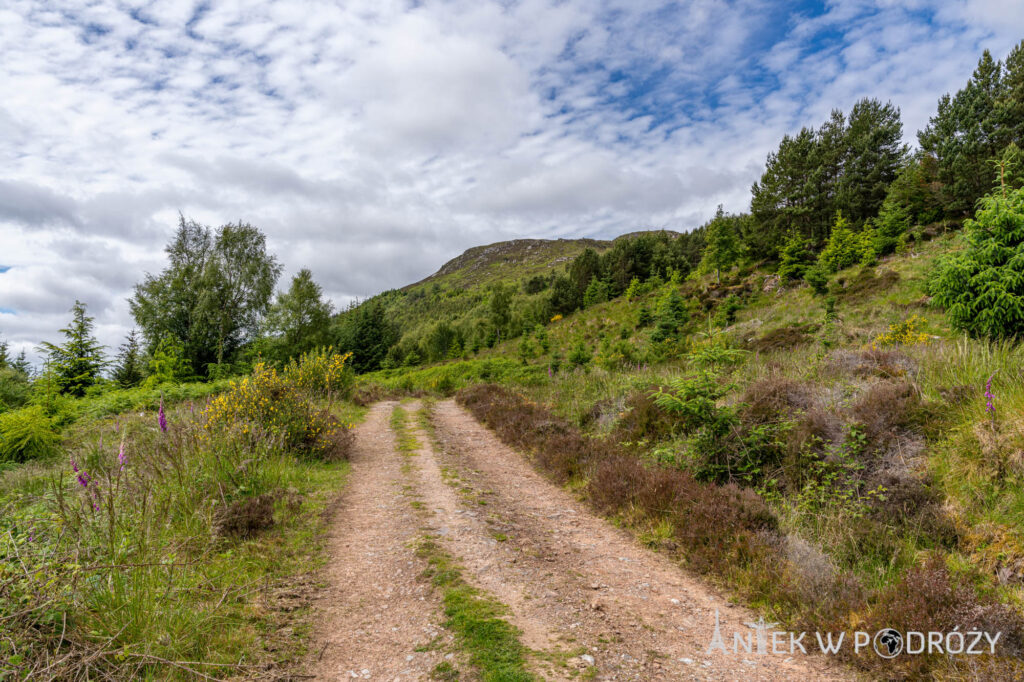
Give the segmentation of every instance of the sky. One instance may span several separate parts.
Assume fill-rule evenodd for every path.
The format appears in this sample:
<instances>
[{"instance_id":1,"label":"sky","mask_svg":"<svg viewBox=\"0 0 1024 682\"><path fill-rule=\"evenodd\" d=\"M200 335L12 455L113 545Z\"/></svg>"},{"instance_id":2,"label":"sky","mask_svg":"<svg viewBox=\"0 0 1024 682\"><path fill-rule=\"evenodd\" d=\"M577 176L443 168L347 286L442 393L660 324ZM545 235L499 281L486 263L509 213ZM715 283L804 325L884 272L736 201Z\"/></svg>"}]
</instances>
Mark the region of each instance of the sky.
<instances>
[{"instance_id":1,"label":"sky","mask_svg":"<svg viewBox=\"0 0 1024 682\"><path fill-rule=\"evenodd\" d=\"M188 1L4 0L0 16L0 336L35 359L39 341L57 341L77 297L96 318L98 338L114 352L132 323L127 301L136 282L166 266L165 248L180 214L212 226L241 220L261 228L284 269L281 285L306 266L337 306L421 279L469 247L513 238L610 237L641 229L691 230L711 217L718 203L733 213L749 209L749 189L784 134L823 122L834 107L847 110L862 96L890 100L901 109L908 144L933 113L940 95L963 87L984 48L1000 59L1024 36L1024 3L1016 0L849 0L822 3L757 0L510 0Z\"/></svg>"}]
</instances>

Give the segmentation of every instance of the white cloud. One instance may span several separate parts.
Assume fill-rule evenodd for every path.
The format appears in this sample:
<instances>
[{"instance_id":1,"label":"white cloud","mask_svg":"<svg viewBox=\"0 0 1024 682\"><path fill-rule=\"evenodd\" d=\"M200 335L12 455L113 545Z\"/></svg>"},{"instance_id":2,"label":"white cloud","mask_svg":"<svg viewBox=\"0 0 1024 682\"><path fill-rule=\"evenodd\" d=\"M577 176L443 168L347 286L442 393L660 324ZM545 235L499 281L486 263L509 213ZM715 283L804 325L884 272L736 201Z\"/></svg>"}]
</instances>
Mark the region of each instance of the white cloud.
<instances>
[{"instance_id":1,"label":"white cloud","mask_svg":"<svg viewBox=\"0 0 1024 682\"><path fill-rule=\"evenodd\" d=\"M610 236L644 227L692 228L711 214L718 203L743 211L766 155L784 133L823 121L832 107L848 107L862 95L890 99L903 110L907 140L926 122L940 94L963 85L984 46L1001 57L1024 32L1021 4L994 0L834 1L817 16L792 14L787 3L764 0L648 0L390 1L267 3L254 0L93 2L12 0L0 12L0 164L0 267L14 266L0 274L0 334L24 348L54 338L76 296L98 316L102 341L114 348L130 323L126 297L145 272L159 270L178 211L212 225L242 219L262 228L290 274L308 265L338 303L417 280L468 246L515 237Z\"/></svg>"}]
</instances>

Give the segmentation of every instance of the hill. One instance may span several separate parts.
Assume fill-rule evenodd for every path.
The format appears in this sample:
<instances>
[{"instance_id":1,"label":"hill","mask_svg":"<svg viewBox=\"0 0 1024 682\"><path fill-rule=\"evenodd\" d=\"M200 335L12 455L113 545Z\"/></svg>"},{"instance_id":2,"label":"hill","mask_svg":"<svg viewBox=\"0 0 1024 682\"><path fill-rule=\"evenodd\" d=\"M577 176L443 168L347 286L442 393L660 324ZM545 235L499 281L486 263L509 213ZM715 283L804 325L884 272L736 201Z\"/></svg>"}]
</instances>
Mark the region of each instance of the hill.
<instances>
[{"instance_id":1,"label":"hill","mask_svg":"<svg viewBox=\"0 0 1024 682\"><path fill-rule=\"evenodd\" d=\"M411 289L420 285L437 283L442 286L468 288L475 286L484 286L497 281L506 281L547 274L569 262L587 247L600 252L610 248L612 241L592 239L515 239L471 248L443 265L437 272L420 281L402 288Z\"/></svg>"},{"instance_id":2,"label":"hill","mask_svg":"<svg viewBox=\"0 0 1024 682\"><path fill-rule=\"evenodd\" d=\"M411 289L424 284L436 283L445 286L468 288L550 274L559 268L567 265L586 248L602 253L613 247L615 243L653 234L662 234L674 239L682 233L668 230L638 230L621 235L612 240L605 240L585 238L573 239L515 239L471 248L443 265L438 271L418 282L405 286L402 290Z\"/></svg>"},{"instance_id":3,"label":"hill","mask_svg":"<svg viewBox=\"0 0 1024 682\"><path fill-rule=\"evenodd\" d=\"M381 294L340 315L335 324L340 347L360 348L357 336L382 338L386 344L356 354L356 368L374 369L442 360L469 349L474 352L547 323L554 311L567 310L582 301L586 288L606 260L626 265L618 282L608 282L609 294L623 290L628 282L628 266L638 260L636 252L643 252L645 262L657 251L664 267L696 257L701 231L684 235L667 231L636 231L611 240L581 239L526 239L507 241L473 248L443 265L436 273L416 283ZM359 328L375 326L374 333L359 332ZM553 297L566 300L552 305Z\"/></svg>"},{"instance_id":4,"label":"hill","mask_svg":"<svg viewBox=\"0 0 1024 682\"><path fill-rule=\"evenodd\" d=\"M666 551L790 627L809 629L915 629L927 613L929 627L952 630L969 611L1020 645L1024 541L1019 456L1023 435L1017 416L1024 405L1021 346L969 339L956 332L929 294L929 276L943 259L965 248L964 234L955 232L911 242L897 254L837 271L821 295L805 282L785 283L768 267L748 266L724 274L650 279L628 293L592 303L525 334L432 366L395 368L363 376L363 392L453 394L511 445L535 454L534 465L634 532L643 542ZM963 674L958 659L922 656L883 671L870 659L849 660L869 674L927 677ZM1020 663L1003 658L991 676L1004 677Z\"/></svg>"}]
</instances>

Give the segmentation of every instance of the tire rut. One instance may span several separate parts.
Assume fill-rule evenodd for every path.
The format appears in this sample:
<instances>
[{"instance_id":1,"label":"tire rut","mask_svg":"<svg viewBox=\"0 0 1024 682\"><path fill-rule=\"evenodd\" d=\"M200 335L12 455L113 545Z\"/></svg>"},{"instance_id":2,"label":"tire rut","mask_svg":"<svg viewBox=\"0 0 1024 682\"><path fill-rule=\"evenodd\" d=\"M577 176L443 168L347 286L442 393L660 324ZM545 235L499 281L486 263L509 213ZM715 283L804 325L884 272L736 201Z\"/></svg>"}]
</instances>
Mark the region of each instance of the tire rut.
<instances>
[{"instance_id":1,"label":"tire rut","mask_svg":"<svg viewBox=\"0 0 1024 682\"><path fill-rule=\"evenodd\" d=\"M571 679L580 673L557 663L567 659L574 644L565 640L559 624L540 603L545 595L537 593L536 584L514 569L518 557L498 540L487 522L488 508L480 504L478 498L469 499L459 493L460 483L451 470L441 464L430 434L426 433L413 419L407 426L420 444L411 465L417 479L418 500L427 514L428 526L426 530L456 559L465 572L465 578L477 588L485 591L509 607L508 621L520 630L522 644L534 651L533 662L534 672L544 679L554 680ZM408 405L410 412L419 408L418 402Z\"/></svg>"},{"instance_id":2,"label":"tire rut","mask_svg":"<svg viewBox=\"0 0 1024 682\"><path fill-rule=\"evenodd\" d=\"M394 681L428 679L430 671L441 659L453 639L439 624L442 618L440 602L428 583L420 577L424 564L415 555L413 544L421 533L421 522L408 500L407 479L387 421L395 402L374 404L365 421L354 429L356 438L347 485L339 508L335 510L328 537L329 561L324 571L326 587L318 597L318 614L311 649L316 659L309 665L309 673L319 680L365 679Z\"/></svg>"}]
</instances>

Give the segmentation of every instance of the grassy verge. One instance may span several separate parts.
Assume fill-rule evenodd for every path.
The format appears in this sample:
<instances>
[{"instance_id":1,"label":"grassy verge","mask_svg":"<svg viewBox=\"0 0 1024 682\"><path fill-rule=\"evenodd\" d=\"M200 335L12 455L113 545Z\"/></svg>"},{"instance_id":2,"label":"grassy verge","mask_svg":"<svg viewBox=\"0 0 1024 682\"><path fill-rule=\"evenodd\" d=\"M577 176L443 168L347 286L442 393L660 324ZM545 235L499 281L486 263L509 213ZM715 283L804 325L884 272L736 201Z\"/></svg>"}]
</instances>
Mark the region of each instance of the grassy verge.
<instances>
[{"instance_id":1,"label":"grassy verge","mask_svg":"<svg viewBox=\"0 0 1024 682\"><path fill-rule=\"evenodd\" d=\"M460 649L474 669L477 677L485 682L527 682L535 679L526 666L527 649L520 643L518 630L505 619L507 608L491 596L467 583L457 562L440 544L437 536L425 533L417 543L416 554L428 564L424 574L440 592L446 620L443 626L454 634ZM392 410L390 425L397 438L399 451L408 457L422 446L408 427L409 413L399 405ZM435 679L457 679L459 673L449 662L441 662L433 672ZM429 426L426 411L421 409L417 414L417 423ZM422 515L431 514L413 499L412 504Z\"/></svg>"},{"instance_id":2,"label":"grassy verge","mask_svg":"<svg viewBox=\"0 0 1024 682\"><path fill-rule=\"evenodd\" d=\"M403 368L379 371L359 376L358 390L373 400L388 394L425 396L434 395L449 396L459 389L479 382L496 381L520 385L535 385L545 380L546 370L538 365L526 366L521 362L500 358L470 360L421 368Z\"/></svg>"},{"instance_id":3,"label":"grassy verge","mask_svg":"<svg viewBox=\"0 0 1024 682\"><path fill-rule=\"evenodd\" d=\"M484 682L527 682L535 679L526 666L527 649L520 643L518 630L503 617L508 613L504 605L465 582L460 568L451 556L431 536L423 536L417 548L417 554L428 563L426 574L441 592L446 618L444 626L455 634L460 645Z\"/></svg>"},{"instance_id":4,"label":"grassy verge","mask_svg":"<svg viewBox=\"0 0 1024 682\"><path fill-rule=\"evenodd\" d=\"M158 416L134 413L77 427L64 462L28 463L0 474L0 661L1 679L187 679L247 676L288 665L303 656L309 630L308 608L313 572L322 560L321 542L325 511L347 474L348 422L359 419L361 410L345 405L330 416L316 408L316 400L276 377L256 376L225 393L217 406L195 411L182 404Z\"/></svg>"}]
</instances>

